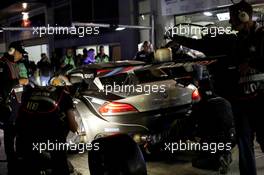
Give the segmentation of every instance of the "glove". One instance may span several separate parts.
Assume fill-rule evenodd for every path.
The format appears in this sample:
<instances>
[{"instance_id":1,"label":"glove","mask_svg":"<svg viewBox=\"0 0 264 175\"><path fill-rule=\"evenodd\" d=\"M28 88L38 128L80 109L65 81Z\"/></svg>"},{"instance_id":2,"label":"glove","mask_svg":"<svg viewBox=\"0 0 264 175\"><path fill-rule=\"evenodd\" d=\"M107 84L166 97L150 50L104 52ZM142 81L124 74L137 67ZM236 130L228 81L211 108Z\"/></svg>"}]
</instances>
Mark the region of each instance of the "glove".
<instances>
[{"instance_id":1,"label":"glove","mask_svg":"<svg viewBox=\"0 0 264 175\"><path fill-rule=\"evenodd\" d=\"M264 142L263 137L260 138L257 134L257 141L259 144L263 153L264 153Z\"/></svg>"},{"instance_id":2,"label":"glove","mask_svg":"<svg viewBox=\"0 0 264 175\"><path fill-rule=\"evenodd\" d=\"M264 154L264 144L260 144L261 149Z\"/></svg>"},{"instance_id":3,"label":"glove","mask_svg":"<svg viewBox=\"0 0 264 175\"><path fill-rule=\"evenodd\" d=\"M9 117L11 112L11 108L7 105L3 104L0 104L0 114L1 112L0 119L0 123L2 123L6 122L7 118Z\"/></svg>"}]
</instances>

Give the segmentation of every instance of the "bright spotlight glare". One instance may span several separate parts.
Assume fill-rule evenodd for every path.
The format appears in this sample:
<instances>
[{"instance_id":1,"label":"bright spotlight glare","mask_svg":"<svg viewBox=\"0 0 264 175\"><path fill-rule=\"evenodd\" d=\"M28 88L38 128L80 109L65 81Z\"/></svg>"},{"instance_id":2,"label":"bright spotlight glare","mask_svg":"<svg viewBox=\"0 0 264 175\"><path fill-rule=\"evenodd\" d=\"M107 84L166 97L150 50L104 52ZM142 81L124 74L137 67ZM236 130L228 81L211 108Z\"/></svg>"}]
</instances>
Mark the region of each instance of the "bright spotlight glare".
<instances>
[{"instance_id":1,"label":"bright spotlight glare","mask_svg":"<svg viewBox=\"0 0 264 175\"><path fill-rule=\"evenodd\" d=\"M204 12L203 14L206 16L212 16L214 15L210 12Z\"/></svg>"},{"instance_id":2,"label":"bright spotlight glare","mask_svg":"<svg viewBox=\"0 0 264 175\"><path fill-rule=\"evenodd\" d=\"M27 9L28 5L27 3L22 3L22 5L23 9Z\"/></svg>"},{"instance_id":3,"label":"bright spotlight glare","mask_svg":"<svg viewBox=\"0 0 264 175\"><path fill-rule=\"evenodd\" d=\"M117 31L121 31L125 29L124 27L119 27L115 29Z\"/></svg>"}]
</instances>

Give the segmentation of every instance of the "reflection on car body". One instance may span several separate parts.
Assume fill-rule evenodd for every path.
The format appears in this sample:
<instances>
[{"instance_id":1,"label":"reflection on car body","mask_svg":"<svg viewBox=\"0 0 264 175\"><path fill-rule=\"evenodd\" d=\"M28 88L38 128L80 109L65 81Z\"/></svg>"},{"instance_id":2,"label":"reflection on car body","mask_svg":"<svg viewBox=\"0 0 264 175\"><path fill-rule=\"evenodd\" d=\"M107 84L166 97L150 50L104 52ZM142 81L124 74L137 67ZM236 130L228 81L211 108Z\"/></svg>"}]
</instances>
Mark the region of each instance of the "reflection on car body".
<instances>
[{"instance_id":1,"label":"reflection on car body","mask_svg":"<svg viewBox=\"0 0 264 175\"><path fill-rule=\"evenodd\" d=\"M192 83L191 79L186 79L187 83L180 83L184 81L176 81L182 77L189 77L192 73L185 70L182 65L170 63L169 66L164 64L154 65L145 65L141 63L127 62L123 63L110 65L109 63L102 65L89 65L85 67L79 68L73 71L69 75L70 79L79 76L86 81L86 85L82 86L76 98L76 113L82 126L81 130L85 133L87 143L97 138L118 133L125 133L130 135L140 144L144 144L148 141L154 144L163 140L170 130L175 120L182 119L189 120L193 103L199 101L199 94L197 89ZM164 85L164 92L149 93L143 92L119 92L113 90L107 94L98 87L98 81L104 88L108 85L139 85L143 86ZM180 74L168 74L168 70L171 72L177 72ZM96 84L93 82L96 76L98 79ZM160 139L153 141L158 135ZM74 141L72 137L68 137L69 140ZM91 76L91 71L95 76ZM89 74L89 79L85 75Z\"/></svg>"}]
</instances>

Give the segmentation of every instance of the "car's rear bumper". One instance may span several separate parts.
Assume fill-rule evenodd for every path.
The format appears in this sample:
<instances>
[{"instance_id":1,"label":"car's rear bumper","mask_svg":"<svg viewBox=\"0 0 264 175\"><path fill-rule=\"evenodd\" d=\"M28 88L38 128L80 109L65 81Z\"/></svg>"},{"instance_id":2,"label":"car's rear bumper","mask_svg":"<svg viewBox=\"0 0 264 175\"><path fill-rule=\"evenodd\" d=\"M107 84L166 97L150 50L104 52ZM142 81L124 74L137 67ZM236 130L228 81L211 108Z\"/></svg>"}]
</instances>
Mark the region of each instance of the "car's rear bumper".
<instances>
[{"instance_id":1,"label":"car's rear bumper","mask_svg":"<svg viewBox=\"0 0 264 175\"><path fill-rule=\"evenodd\" d=\"M87 108L86 104L82 102L78 104L77 109L83 121L86 132L87 132L88 140L91 141L96 138L120 133L125 133L130 135L139 143L155 138L154 140L159 140L166 135L166 132L169 131L175 121L181 119L188 118L191 110L191 105L189 105L167 109L163 109L155 111L149 112L132 114L121 116L111 116L103 117L99 115L94 114Z\"/></svg>"}]
</instances>

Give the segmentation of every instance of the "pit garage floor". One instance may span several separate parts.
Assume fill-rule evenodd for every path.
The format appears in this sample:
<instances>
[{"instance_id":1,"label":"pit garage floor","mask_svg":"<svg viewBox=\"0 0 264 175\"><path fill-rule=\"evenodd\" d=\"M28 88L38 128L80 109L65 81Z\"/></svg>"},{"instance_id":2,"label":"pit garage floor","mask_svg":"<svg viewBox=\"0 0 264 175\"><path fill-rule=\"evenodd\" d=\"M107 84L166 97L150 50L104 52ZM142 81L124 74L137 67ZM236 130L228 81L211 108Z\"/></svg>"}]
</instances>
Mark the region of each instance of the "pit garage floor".
<instances>
[{"instance_id":1,"label":"pit garage floor","mask_svg":"<svg viewBox=\"0 0 264 175\"><path fill-rule=\"evenodd\" d=\"M190 160L190 154L182 154L166 159L160 158L160 160L154 160L147 162L148 175L217 175L220 173L213 171L203 170L192 167ZM68 156L70 160L76 169L84 175L89 175L89 170L87 160L88 162L87 154L77 154L75 155L73 154ZM3 133L0 129L0 143L1 141L0 150L0 175L7 175L6 163L1 160L5 160L5 157L3 145ZM255 148L257 164L258 171L258 175L264 175L264 154L261 153L260 149L256 143L256 148ZM229 171L228 175L239 175L238 164L238 150L236 147L233 151L233 160L230 171Z\"/></svg>"}]
</instances>

